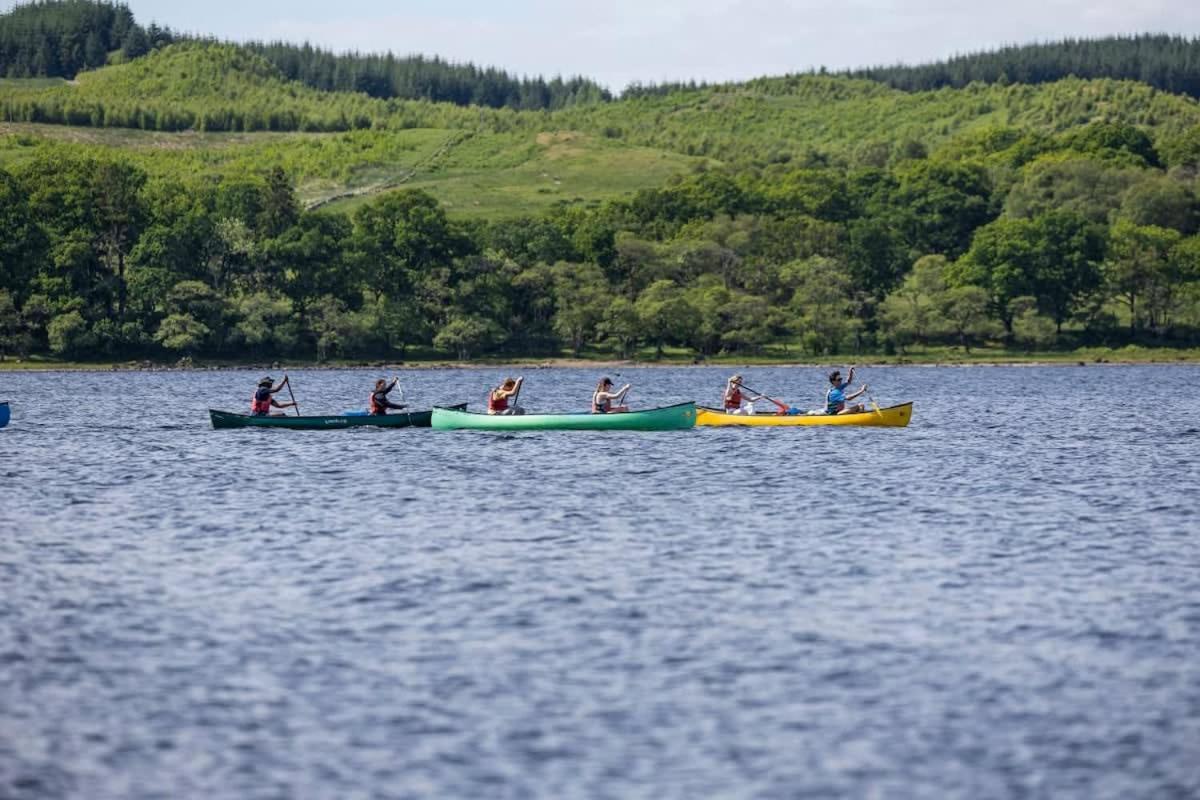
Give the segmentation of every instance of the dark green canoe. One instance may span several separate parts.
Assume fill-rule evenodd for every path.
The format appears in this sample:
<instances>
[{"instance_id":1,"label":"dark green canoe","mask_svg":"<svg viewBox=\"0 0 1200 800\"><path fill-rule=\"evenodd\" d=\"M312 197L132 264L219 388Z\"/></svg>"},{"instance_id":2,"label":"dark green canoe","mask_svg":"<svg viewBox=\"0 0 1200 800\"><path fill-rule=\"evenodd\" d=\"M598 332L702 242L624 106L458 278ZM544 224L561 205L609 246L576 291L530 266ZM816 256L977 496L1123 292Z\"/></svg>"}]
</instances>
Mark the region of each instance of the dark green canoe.
<instances>
[{"instance_id":1,"label":"dark green canoe","mask_svg":"<svg viewBox=\"0 0 1200 800\"><path fill-rule=\"evenodd\" d=\"M259 427L313 430L341 429L355 427L386 427L390 428L431 427L431 410L397 413L380 416L361 413L321 416L257 416L210 409L210 417L214 429ZM466 403L452 407L460 410L466 408Z\"/></svg>"}]
</instances>

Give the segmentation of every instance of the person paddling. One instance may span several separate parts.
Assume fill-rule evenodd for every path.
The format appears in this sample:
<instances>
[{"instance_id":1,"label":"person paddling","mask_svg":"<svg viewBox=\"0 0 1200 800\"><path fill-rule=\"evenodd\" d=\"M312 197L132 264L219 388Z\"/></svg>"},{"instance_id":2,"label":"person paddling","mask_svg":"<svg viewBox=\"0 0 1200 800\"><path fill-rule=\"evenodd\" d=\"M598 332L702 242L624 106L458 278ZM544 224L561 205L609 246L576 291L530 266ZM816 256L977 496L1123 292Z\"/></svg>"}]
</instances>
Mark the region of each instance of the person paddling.
<instances>
[{"instance_id":1,"label":"person paddling","mask_svg":"<svg viewBox=\"0 0 1200 800\"><path fill-rule=\"evenodd\" d=\"M753 404L755 400L763 399L763 395L755 394L743 385L741 375L734 375L728 379L723 398L723 410L729 414L754 414L755 410ZM747 396L746 392L753 396Z\"/></svg>"},{"instance_id":2,"label":"person paddling","mask_svg":"<svg viewBox=\"0 0 1200 800\"><path fill-rule=\"evenodd\" d=\"M284 378L277 386L272 388L273 380L270 376L264 377L258 383L258 387L253 396L251 409L254 416L270 416L272 408L284 409L297 406L295 402L287 402L281 403L273 396L290 383L287 374Z\"/></svg>"},{"instance_id":3,"label":"person paddling","mask_svg":"<svg viewBox=\"0 0 1200 800\"><path fill-rule=\"evenodd\" d=\"M826 395L826 414L831 415L862 413L865 407L861 404L847 405L848 401L852 401L865 393L868 388L865 384L857 391L847 394L854 377L855 368L851 366L848 371L847 379L843 381L839 370L835 370L828 375L831 386Z\"/></svg>"},{"instance_id":4,"label":"person paddling","mask_svg":"<svg viewBox=\"0 0 1200 800\"><path fill-rule=\"evenodd\" d=\"M516 378L508 377L502 384L489 393L487 411L488 415L520 415L524 411L515 404L515 399L518 394L523 383L523 377Z\"/></svg>"},{"instance_id":5,"label":"person paddling","mask_svg":"<svg viewBox=\"0 0 1200 800\"><path fill-rule=\"evenodd\" d=\"M778 409L773 413L780 415L795 415L804 413L775 398L759 392L745 385L740 375L734 375L728 380L723 399L723 410L726 414L737 415L753 415L757 413L753 403L759 400L766 400Z\"/></svg>"},{"instance_id":6,"label":"person paddling","mask_svg":"<svg viewBox=\"0 0 1200 800\"><path fill-rule=\"evenodd\" d=\"M612 405L615 403L623 403L625 396L631 388L631 384L627 383L617 392L610 391L614 384L610 378L604 377L599 382L593 395L591 413L597 414L629 412L629 408L625 405Z\"/></svg>"},{"instance_id":7,"label":"person paddling","mask_svg":"<svg viewBox=\"0 0 1200 800\"><path fill-rule=\"evenodd\" d=\"M740 375L734 375L728 379L723 395L723 408L726 413L735 414L741 414L744 400L743 394L741 390L741 385L742 379Z\"/></svg>"},{"instance_id":8,"label":"person paddling","mask_svg":"<svg viewBox=\"0 0 1200 800\"><path fill-rule=\"evenodd\" d=\"M388 396L391 391L395 389L398 383L398 377L394 377L390 384L384 379L378 379L375 384L375 388L370 397L370 415L375 416L388 414L389 409L401 410L407 407L403 404L392 403Z\"/></svg>"}]
</instances>

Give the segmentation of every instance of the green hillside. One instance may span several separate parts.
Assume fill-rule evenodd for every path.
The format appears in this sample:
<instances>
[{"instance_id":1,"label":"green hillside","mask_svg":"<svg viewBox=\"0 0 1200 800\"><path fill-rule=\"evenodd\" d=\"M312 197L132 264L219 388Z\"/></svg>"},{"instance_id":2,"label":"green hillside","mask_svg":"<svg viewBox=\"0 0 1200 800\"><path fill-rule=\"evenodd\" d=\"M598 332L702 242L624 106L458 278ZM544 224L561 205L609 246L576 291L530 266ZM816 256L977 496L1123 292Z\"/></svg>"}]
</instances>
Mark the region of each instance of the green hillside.
<instances>
[{"instance_id":1,"label":"green hillside","mask_svg":"<svg viewBox=\"0 0 1200 800\"><path fill-rule=\"evenodd\" d=\"M566 128L608 132L627 141L734 162L779 162L815 155L850 161L877 161L881 147L889 152L905 141L916 141L933 150L957 135L991 126L1012 126L1048 133L1062 132L1097 120L1145 127L1154 138L1176 136L1200 122L1200 106L1195 99L1162 93L1142 84L1126 81L1068 79L1054 84L994 86L978 84L963 88L908 93L863 80L808 75L696 90L559 112L551 117Z\"/></svg>"},{"instance_id":2,"label":"green hillside","mask_svg":"<svg viewBox=\"0 0 1200 800\"><path fill-rule=\"evenodd\" d=\"M47 122L82 126L131 128L165 131L338 131L368 128L430 127L435 119L441 127L466 123L473 117L469 110L446 104L378 100L361 93L326 93L284 79L276 68L261 57L235 46L204 43L183 43L167 47L130 62L79 74L74 82L46 88L42 83L26 86L12 80L4 87L0 116L8 122Z\"/></svg>"},{"instance_id":3,"label":"green hillside","mask_svg":"<svg viewBox=\"0 0 1200 800\"><path fill-rule=\"evenodd\" d=\"M20 159L31 143L125 151L153 175L203 171L221 175L280 166L296 181L305 204L318 205L343 197L344 208L395 186L418 186L445 200L455 215L513 216L561 202L598 202L662 183L670 175L708 162L755 169L786 164L884 166L916 148L932 154L960 139L1001 126L1052 136L1098 121L1138 126L1156 142L1170 143L1200 123L1200 104L1190 98L1166 94L1134 82L1069 80L1037 86L983 86L908 93L865 80L819 76L796 76L583 106L548 113L485 110L416 101L377 100L360 94L325 93L285 80L266 60L230 46L180 43L130 63L81 74L75 84L11 81L0 84L0 115L11 123L3 129L22 136L0 146L0 162ZM44 122L74 123L60 130ZM221 130L256 134L230 137Z\"/></svg>"},{"instance_id":4,"label":"green hillside","mask_svg":"<svg viewBox=\"0 0 1200 800\"><path fill-rule=\"evenodd\" d=\"M363 131L323 134L289 133L222 134L210 133L161 133L122 129L98 129L19 123L0 123L0 168L15 169L39 157L102 157L116 153L161 180L203 174L225 179L280 167L295 181L298 197L304 207L349 211L381 193L401 188L421 188L444 202L452 216L500 219L536 213L558 203L591 204L628 196L637 190L654 187L709 160L651 148L630 146L583 134L566 132L479 134L472 131L416 128L392 132Z\"/></svg>"},{"instance_id":5,"label":"green hillside","mask_svg":"<svg viewBox=\"0 0 1200 800\"><path fill-rule=\"evenodd\" d=\"M867 80L813 74L653 93L547 111L513 111L321 91L285 79L273 64L237 46L190 42L62 80L0 81L0 278L0 352L77 358L342 356L590 354L744 358L996 346L1020 350L1137 344L1184 346L1200 340L1200 103L1135 81L1069 79L1036 85L998 84L906 92Z\"/></svg>"},{"instance_id":6,"label":"green hillside","mask_svg":"<svg viewBox=\"0 0 1200 800\"><path fill-rule=\"evenodd\" d=\"M416 127L468 129L499 133L511 131L576 130L637 144L730 161L780 160L813 152L850 158L858 151L911 138L932 147L961 132L997 123L1056 132L1098 120L1144 126L1157 135L1175 135L1200 120L1197 101L1129 81L1068 79L1038 86L973 84L964 88L905 93L872 81L811 75L772 79L571 107L555 112L517 112L414 101L380 100L359 93L321 92L287 80L266 60L230 45L177 44L128 63L81 74L74 84L10 81L0 84L0 116L8 122L43 122L162 131L289 131L398 130Z\"/></svg>"},{"instance_id":7,"label":"green hillside","mask_svg":"<svg viewBox=\"0 0 1200 800\"><path fill-rule=\"evenodd\" d=\"M502 70L418 55L336 53L306 44L249 42L236 45L239 50L264 58L289 79L320 90L359 92L375 97L419 99L467 105L529 109L552 108L611 99L611 94L594 82L582 77L544 79L540 76L518 78ZM0 15L0 76L12 78L75 78L79 73L116 63L130 62L176 42L213 41L173 31L152 22L143 28L125 4L100 0L38 0L19 3Z\"/></svg>"}]
</instances>

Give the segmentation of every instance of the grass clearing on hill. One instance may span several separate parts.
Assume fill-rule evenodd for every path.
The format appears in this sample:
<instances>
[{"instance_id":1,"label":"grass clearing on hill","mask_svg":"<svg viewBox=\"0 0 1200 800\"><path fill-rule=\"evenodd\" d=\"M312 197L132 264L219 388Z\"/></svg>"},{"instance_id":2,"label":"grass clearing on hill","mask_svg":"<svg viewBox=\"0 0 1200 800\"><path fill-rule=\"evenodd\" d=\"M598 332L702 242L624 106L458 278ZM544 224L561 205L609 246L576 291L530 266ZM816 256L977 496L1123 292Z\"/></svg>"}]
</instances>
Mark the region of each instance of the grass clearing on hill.
<instances>
[{"instance_id":1,"label":"grass clearing on hill","mask_svg":"<svg viewBox=\"0 0 1200 800\"><path fill-rule=\"evenodd\" d=\"M260 172L279 165L297 180L297 198L307 207L321 206L330 211L349 212L383 192L403 188L420 188L440 199L453 216L506 219L540 212L557 203L598 203L660 185L673 175L692 171L699 164L716 165L715 161L569 131L515 132L500 134L480 134L451 129L417 128L399 131L358 131L343 133L177 133L0 122L0 167L12 169L31 159L60 149L97 156L117 152L135 162L153 176L166 178L183 173L233 176Z\"/></svg>"},{"instance_id":2,"label":"grass clearing on hill","mask_svg":"<svg viewBox=\"0 0 1200 800\"><path fill-rule=\"evenodd\" d=\"M659 186L674 174L690 172L700 163L716 164L708 159L691 157L654 148L631 146L574 132L542 132L532 136L522 133L472 138L451 149L430 171L420 170L403 187L425 190L444 204L449 214L462 218L508 219L540 212L557 203L597 203L628 195L640 189ZM330 204L331 210L350 211L371 199L367 195Z\"/></svg>"}]
</instances>

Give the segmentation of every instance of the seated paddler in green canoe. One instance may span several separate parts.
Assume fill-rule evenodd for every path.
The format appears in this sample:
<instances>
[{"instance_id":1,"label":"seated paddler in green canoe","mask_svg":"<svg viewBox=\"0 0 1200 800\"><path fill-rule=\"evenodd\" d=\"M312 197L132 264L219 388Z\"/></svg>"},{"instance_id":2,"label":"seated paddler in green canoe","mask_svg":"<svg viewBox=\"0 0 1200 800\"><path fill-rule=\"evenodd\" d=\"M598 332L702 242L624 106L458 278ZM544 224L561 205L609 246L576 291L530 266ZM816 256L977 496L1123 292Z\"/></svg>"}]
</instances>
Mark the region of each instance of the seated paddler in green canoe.
<instances>
[{"instance_id":1,"label":"seated paddler in green canoe","mask_svg":"<svg viewBox=\"0 0 1200 800\"><path fill-rule=\"evenodd\" d=\"M629 408L624 403L626 396L632 385L627 382L618 392L611 391L614 384L610 378L604 377L598 383L592 398L591 413L595 414L618 413L628 412Z\"/></svg>"},{"instance_id":2,"label":"seated paddler in green canoe","mask_svg":"<svg viewBox=\"0 0 1200 800\"><path fill-rule=\"evenodd\" d=\"M370 415L375 416L387 415L390 410L405 410L406 405L391 402L388 396L396 387L398 383L398 377L394 377L390 384L384 379L378 379L375 384L375 388L370 397Z\"/></svg>"},{"instance_id":3,"label":"seated paddler in green canoe","mask_svg":"<svg viewBox=\"0 0 1200 800\"><path fill-rule=\"evenodd\" d=\"M514 378L508 377L497 387L490 391L488 396L487 411L488 415L504 415L508 416L524 414L524 410L516 404L523 382L523 377Z\"/></svg>"},{"instance_id":4,"label":"seated paddler in green canoe","mask_svg":"<svg viewBox=\"0 0 1200 800\"><path fill-rule=\"evenodd\" d=\"M295 401L282 403L275 399L274 395L290 384L287 374L278 385L273 387L274 380L269 376L260 379L258 386L252 398L251 413L255 416L270 416L272 408L284 409L296 407Z\"/></svg>"}]
</instances>

